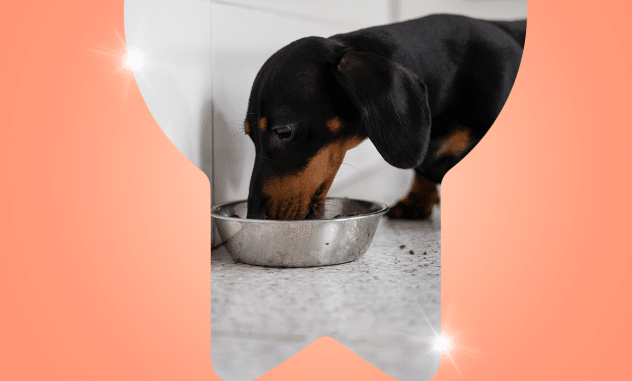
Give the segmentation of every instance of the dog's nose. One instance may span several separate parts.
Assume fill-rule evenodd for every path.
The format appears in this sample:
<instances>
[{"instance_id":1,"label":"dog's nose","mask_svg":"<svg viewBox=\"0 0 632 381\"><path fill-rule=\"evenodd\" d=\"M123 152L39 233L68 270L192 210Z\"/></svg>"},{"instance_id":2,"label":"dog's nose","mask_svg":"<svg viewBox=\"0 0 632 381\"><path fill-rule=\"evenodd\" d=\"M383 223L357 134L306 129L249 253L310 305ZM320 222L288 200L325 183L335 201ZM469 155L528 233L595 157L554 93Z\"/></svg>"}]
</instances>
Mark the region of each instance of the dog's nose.
<instances>
[{"instance_id":1,"label":"dog's nose","mask_svg":"<svg viewBox=\"0 0 632 381\"><path fill-rule=\"evenodd\" d=\"M247 219L267 219L265 208L265 199L262 197L251 196L248 198L247 215Z\"/></svg>"}]
</instances>

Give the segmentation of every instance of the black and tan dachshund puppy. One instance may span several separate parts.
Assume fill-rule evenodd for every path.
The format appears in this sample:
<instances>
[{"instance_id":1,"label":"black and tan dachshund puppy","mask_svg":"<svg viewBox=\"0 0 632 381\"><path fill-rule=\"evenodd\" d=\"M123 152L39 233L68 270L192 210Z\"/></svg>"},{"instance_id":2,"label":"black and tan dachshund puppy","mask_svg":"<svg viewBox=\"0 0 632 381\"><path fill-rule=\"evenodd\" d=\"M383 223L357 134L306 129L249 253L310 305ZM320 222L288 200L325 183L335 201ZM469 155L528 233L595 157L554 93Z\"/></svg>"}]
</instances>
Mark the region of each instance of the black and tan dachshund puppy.
<instances>
[{"instance_id":1,"label":"black and tan dachshund puppy","mask_svg":"<svg viewBox=\"0 0 632 381\"><path fill-rule=\"evenodd\" d=\"M437 188L447 171L460 161L480 140L493 124L508 98L519 69L526 35L526 20L505 22L479 20L457 15L432 15L423 18L336 35L328 38L308 37L293 42L272 55L261 68L253 84L244 127L255 146L256 157L248 195L248 218L294 220L318 218L323 208L325 197L342 162L346 151L369 138L387 163L399 168L415 168L416 178L410 194L390 210L389 215L394 218L425 219L439 200Z\"/></svg>"}]
</instances>

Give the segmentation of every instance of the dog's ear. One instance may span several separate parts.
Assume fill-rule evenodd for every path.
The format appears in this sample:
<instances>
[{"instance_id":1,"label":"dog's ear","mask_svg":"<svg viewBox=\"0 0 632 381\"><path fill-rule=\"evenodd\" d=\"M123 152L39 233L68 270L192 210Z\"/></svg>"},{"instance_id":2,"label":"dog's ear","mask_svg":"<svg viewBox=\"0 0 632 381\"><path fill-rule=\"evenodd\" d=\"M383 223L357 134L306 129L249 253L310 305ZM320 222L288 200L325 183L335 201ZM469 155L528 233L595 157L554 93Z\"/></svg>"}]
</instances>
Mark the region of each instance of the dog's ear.
<instances>
[{"instance_id":1,"label":"dog's ear","mask_svg":"<svg viewBox=\"0 0 632 381\"><path fill-rule=\"evenodd\" d=\"M366 133L384 159L390 164L399 168L413 168L419 166L424 160L429 143L431 122L426 87L416 75L383 57L370 53L346 50L335 68L336 79L357 108Z\"/></svg>"}]
</instances>

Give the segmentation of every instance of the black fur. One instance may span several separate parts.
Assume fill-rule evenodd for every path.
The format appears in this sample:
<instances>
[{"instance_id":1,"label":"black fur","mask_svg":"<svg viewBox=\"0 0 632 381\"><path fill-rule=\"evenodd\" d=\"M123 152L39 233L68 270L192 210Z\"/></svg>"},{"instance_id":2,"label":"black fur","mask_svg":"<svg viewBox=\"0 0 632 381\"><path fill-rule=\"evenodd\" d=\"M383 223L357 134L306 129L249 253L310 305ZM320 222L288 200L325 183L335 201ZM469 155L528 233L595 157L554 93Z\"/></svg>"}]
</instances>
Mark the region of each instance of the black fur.
<instances>
[{"instance_id":1,"label":"black fur","mask_svg":"<svg viewBox=\"0 0 632 381\"><path fill-rule=\"evenodd\" d=\"M399 168L414 168L419 174L439 184L446 173L469 152L491 127L506 102L518 72L526 37L526 21L488 21L453 15L432 15L423 18L336 35L329 38L309 37L293 42L272 55L260 70L253 84L246 118L257 153L250 189L249 216L260 216L264 201L259 188L262 180L268 176L287 174L300 170L321 147L339 136L367 136L387 162ZM451 133L462 127L468 128L473 143L456 156L434 156ZM336 116L343 120L344 128L335 134L324 128L326 121ZM261 117L267 118L268 127L265 132L256 128ZM292 133L278 133L288 130L287 125Z\"/></svg>"}]
</instances>

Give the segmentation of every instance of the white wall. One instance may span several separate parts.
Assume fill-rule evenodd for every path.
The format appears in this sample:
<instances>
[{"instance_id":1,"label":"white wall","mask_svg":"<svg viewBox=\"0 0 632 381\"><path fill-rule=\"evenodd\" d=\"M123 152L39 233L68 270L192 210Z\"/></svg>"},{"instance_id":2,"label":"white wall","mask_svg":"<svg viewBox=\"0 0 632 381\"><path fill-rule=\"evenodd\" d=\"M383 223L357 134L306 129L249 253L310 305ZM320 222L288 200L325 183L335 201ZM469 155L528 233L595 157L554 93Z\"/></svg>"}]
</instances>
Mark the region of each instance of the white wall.
<instances>
[{"instance_id":1,"label":"white wall","mask_svg":"<svg viewBox=\"0 0 632 381\"><path fill-rule=\"evenodd\" d=\"M250 175L254 161L254 147L242 132L250 86L259 68L270 55L293 40L310 35L328 36L337 33L435 13L454 13L483 18L509 19L526 17L526 0L292 0L126 0L124 5L125 35L128 48L136 47L145 53L147 62L142 72L135 72L136 81L150 111L167 136L179 150L208 176L211 182L213 204L246 198ZM331 196L346 196L392 203L406 194L413 177L412 172L393 168L382 159L368 140L349 151L330 191Z\"/></svg>"},{"instance_id":2,"label":"white wall","mask_svg":"<svg viewBox=\"0 0 632 381\"><path fill-rule=\"evenodd\" d=\"M460 14L476 18L507 20L523 18L527 18L527 0L396 0L399 5L397 8L399 19L404 20L423 16L428 14L441 13Z\"/></svg>"},{"instance_id":3,"label":"white wall","mask_svg":"<svg viewBox=\"0 0 632 381\"><path fill-rule=\"evenodd\" d=\"M256 74L266 59L280 48L301 37L316 35L324 37L355 29L347 25L324 23L316 20L296 17L287 13L265 12L257 9L221 4L213 4L212 11L212 42L213 100L214 179L213 198L215 204L247 197L248 186L255 156L253 143L243 134L243 124L249 93ZM358 198L358 191L364 191L364 195L374 199L387 199L390 203L402 192L393 192L391 188L382 186L383 181L376 182L366 190L354 185L360 180L373 176L376 170L384 170L407 177L409 170L404 173L387 165L370 142L366 142L348 153L332 187L330 195L345 195ZM385 11L375 21L383 19Z\"/></svg>"},{"instance_id":4,"label":"white wall","mask_svg":"<svg viewBox=\"0 0 632 381\"><path fill-rule=\"evenodd\" d=\"M211 2L207 0L126 0L124 4L125 37L128 48L137 48L145 54L146 64L142 71L134 73L137 84L148 107L160 127L175 146L191 161L206 173L212 180L212 167L209 152L212 148L210 139L211 121L210 109L211 99Z\"/></svg>"},{"instance_id":5,"label":"white wall","mask_svg":"<svg viewBox=\"0 0 632 381\"><path fill-rule=\"evenodd\" d=\"M219 0L212 3L227 5L274 14L305 21L313 21L323 25L338 26L344 28L358 28L377 24L386 23L390 20L389 15L390 0L384 0L260 0Z\"/></svg>"},{"instance_id":6,"label":"white wall","mask_svg":"<svg viewBox=\"0 0 632 381\"><path fill-rule=\"evenodd\" d=\"M362 0L342 1L283 1L257 2L258 6L254 7L255 1L240 0L213 4L212 9L213 135L213 204L246 198L255 156L253 143L243 134L243 125L249 93L256 74L267 58L279 49L297 39L307 36L328 36L366 26L387 23L389 18L388 1L384 0L368 2ZM412 173L391 167L384 161L370 142L366 142L348 152L330 191L329 196L344 196L376 200L392 203L405 195L407 187L412 179ZM401 185L393 189L392 183ZM261 8L262 3L270 8Z\"/></svg>"}]
</instances>

